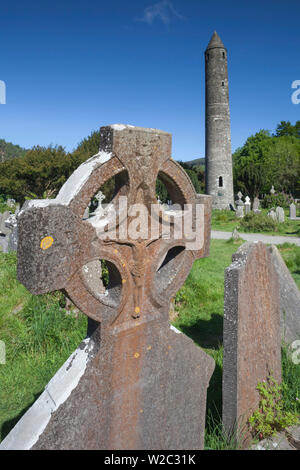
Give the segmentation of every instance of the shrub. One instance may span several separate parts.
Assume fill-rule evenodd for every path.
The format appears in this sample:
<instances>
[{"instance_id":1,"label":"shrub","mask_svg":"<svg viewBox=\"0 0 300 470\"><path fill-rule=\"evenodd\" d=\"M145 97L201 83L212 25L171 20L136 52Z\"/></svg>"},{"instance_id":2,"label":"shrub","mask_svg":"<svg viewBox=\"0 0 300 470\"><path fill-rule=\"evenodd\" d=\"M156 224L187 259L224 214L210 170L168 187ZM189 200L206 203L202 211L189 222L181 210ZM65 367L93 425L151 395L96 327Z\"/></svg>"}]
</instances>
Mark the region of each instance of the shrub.
<instances>
[{"instance_id":1,"label":"shrub","mask_svg":"<svg viewBox=\"0 0 300 470\"><path fill-rule=\"evenodd\" d=\"M281 192L282 193L269 194L265 196L261 203L262 208L270 208L279 206L284 208L288 208L291 203L293 202L293 198L285 193Z\"/></svg>"},{"instance_id":2,"label":"shrub","mask_svg":"<svg viewBox=\"0 0 300 470\"><path fill-rule=\"evenodd\" d=\"M261 212L259 213L249 212L240 222L240 226L247 232L259 232L278 231L278 222L274 220L268 215Z\"/></svg>"},{"instance_id":3,"label":"shrub","mask_svg":"<svg viewBox=\"0 0 300 470\"><path fill-rule=\"evenodd\" d=\"M259 407L249 419L249 422L253 435L257 436L261 439L274 435L278 432L290 426L297 424L298 418L292 412L284 410L284 403L282 399L282 395L287 386L286 384L278 384L274 378L270 374L265 382L260 382L257 386L260 396Z\"/></svg>"}]
</instances>

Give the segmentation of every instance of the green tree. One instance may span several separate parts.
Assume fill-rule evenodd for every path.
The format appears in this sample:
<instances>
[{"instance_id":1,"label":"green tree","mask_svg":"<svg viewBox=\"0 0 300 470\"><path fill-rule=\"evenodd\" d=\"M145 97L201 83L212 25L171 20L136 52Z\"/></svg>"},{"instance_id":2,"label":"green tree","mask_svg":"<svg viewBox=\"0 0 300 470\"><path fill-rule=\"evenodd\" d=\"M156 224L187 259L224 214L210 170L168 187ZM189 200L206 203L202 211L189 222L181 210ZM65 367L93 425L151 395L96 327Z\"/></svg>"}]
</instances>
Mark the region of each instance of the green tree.
<instances>
[{"instance_id":1,"label":"green tree","mask_svg":"<svg viewBox=\"0 0 300 470\"><path fill-rule=\"evenodd\" d=\"M55 197L60 188L72 172L71 157L61 146L53 147L43 147L37 146L28 151L25 156L12 159L1 164L0 181L0 193L10 195L23 204L26 197L36 197L40 198L47 197Z\"/></svg>"},{"instance_id":2,"label":"green tree","mask_svg":"<svg viewBox=\"0 0 300 470\"><path fill-rule=\"evenodd\" d=\"M234 184L236 192L240 190L251 197L259 196L264 191L266 191L272 180L272 176L269 163L270 159L270 150L272 138L268 130L262 130L257 133L249 137L243 147L237 149L233 156L233 168Z\"/></svg>"},{"instance_id":3,"label":"green tree","mask_svg":"<svg viewBox=\"0 0 300 470\"><path fill-rule=\"evenodd\" d=\"M300 138L300 121L297 121L293 126L290 121L281 121L278 125L276 129L275 136L278 137L288 136L292 136Z\"/></svg>"}]
</instances>

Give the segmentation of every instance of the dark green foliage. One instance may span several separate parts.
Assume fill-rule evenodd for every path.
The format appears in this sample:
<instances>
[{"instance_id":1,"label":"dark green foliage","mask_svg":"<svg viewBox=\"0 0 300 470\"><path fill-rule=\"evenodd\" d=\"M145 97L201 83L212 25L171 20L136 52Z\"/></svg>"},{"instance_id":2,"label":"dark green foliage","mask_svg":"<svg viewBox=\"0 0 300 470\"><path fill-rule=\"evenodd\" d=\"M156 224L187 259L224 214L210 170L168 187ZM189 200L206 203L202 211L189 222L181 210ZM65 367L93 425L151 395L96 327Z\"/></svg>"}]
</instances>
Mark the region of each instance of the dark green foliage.
<instances>
[{"instance_id":1,"label":"dark green foliage","mask_svg":"<svg viewBox=\"0 0 300 470\"><path fill-rule=\"evenodd\" d=\"M262 209L263 208L271 208L279 206L285 208L289 208L289 205L293 202L293 198L290 196L282 192L282 193L269 194L265 196L261 202Z\"/></svg>"},{"instance_id":2,"label":"dark green foliage","mask_svg":"<svg viewBox=\"0 0 300 470\"><path fill-rule=\"evenodd\" d=\"M256 232L277 231L278 229L278 223L269 216L264 213L255 213L251 212L245 216L240 222L240 227L246 232Z\"/></svg>"},{"instance_id":3,"label":"dark green foliage","mask_svg":"<svg viewBox=\"0 0 300 470\"><path fill-rule=\"evenodd\" d=\"M61 147L38 147L33 148L26 153L24 157L15 158L1 164L0 183L0 193L10 195L19 202L23 203L26 197L33 198L54 197L57 193L62 185L72 172L71 158L70 154L66 154L65 150Z\"/></svg>"},{"instance_id":4,"label":"dark green foliage","mask_svg":"<svg viewBox=\"0 0 300 470\"><path fill-rule=\"evenodd\" d=\"M287 194L291 194L295 197L300 197L300 141L298 128L299 126L299 121L292 127L295 131L278 129L276 136L272 136L269 131L263 130L249 137L243 147L237 149L233 156L233 168L235 192L241 191L253 198L256 196L261 198L264 194L268 194L273 184L278 191L282 191Z\"/></svg>"},{"instance_id":5,"label":"dark green foliage","mask_svg":"<svg viewBox=\"0 0 300 470\"><path fill-rule=\"evenodd\" d=\"M168 193L168 191L165 185L162 181L161 179L157 178L156 183L156 195L159 200L163 203L167 203L167 201L171 199Z\"/></svg>"},{"instance_id":6,"label":"dark green foliage","mask_svg":"<svg viewBox=\"0 0 300 470\"><path fill-rule=\"evenodd\" d=\"M195 165L191 166L188 162L182 162L180 161L178 162L186 172L190 178L193 185L195 189L196 193L201 194L199 193L204 193L205 182L204 179L204 168L203 166Z\"/></svg>"},{"instance_id":7,"label":"dark green foliage","mask_svg":"<svg viewBox=\"0 0 300 470\"><path fill-rule=\"evenodd\" d=\"M298 121L293 125L288 121L281 121L279 125L277 126L275 134L276 137L288 136L292 136L300 138L300 121Z\"/></svg>"},{"instance_id":8,"label":"dark green foliage","mask_svg":"<svg viewBox=\"0 0 300 470\"><path fill-rule=\"evenodd\" d=\"M7 142L3 139L0 139L0 162L3 162L7 160L25 155L26 151L26 150L17 145L13 145L12 143Z\"/></svg>"}]
</instances>

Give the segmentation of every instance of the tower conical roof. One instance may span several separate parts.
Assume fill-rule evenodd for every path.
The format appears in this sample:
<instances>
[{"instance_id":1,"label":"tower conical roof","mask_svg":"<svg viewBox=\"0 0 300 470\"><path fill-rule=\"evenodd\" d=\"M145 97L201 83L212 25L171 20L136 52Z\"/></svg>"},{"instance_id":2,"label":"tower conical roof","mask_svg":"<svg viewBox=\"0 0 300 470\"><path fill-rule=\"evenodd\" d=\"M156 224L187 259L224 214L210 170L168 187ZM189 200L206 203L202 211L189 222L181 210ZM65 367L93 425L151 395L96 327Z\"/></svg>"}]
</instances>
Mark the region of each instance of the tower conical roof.
<instances>
[{"instance_id":1,"label":"tower conical roof","mask_svg":"<svg viewBox=\"0 0 300 470\"><path fill-rule=\"evenodd\" d=\"M224 45L216 31L215 30L208 45L206 50L208 50L214 48L222 48L226 49Z\"/></svg>"}]
</instances>

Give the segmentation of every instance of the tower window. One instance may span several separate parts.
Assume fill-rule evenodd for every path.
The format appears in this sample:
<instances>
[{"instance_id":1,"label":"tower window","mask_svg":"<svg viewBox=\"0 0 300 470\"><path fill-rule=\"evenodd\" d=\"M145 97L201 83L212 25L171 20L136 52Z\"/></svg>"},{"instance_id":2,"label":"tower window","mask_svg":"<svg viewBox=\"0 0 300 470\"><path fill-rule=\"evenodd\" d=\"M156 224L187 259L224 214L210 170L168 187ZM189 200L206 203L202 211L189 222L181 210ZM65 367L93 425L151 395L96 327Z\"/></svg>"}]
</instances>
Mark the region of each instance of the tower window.
<instances>
[{"instance_id":1,"label":"tower window","mask_svg":"<svg viewBox=\"0 0 300 470\"><path fill-rule=\"evenodd\" d=\"M223 187L223 178L221 175L219 178L219 187Z\"/></svg>"},{"instance_id":2,"label":"tower window","mask_svg":"<svg viewBox=\"0 0 300 470\"><path fill-rule=\"evenodd\" d=\"M225 59L225 52L222 52L223 59Z\"/></svg>"},{"instance_id":3,"label":"tower window","mask_svg":"<svg viewBox=\"0 0 300 470\"><path fill-rule=\"evenodd\" d=\"M222 85L224 88L224 81L222 81Z\"/></svg>"}]
</instances>

